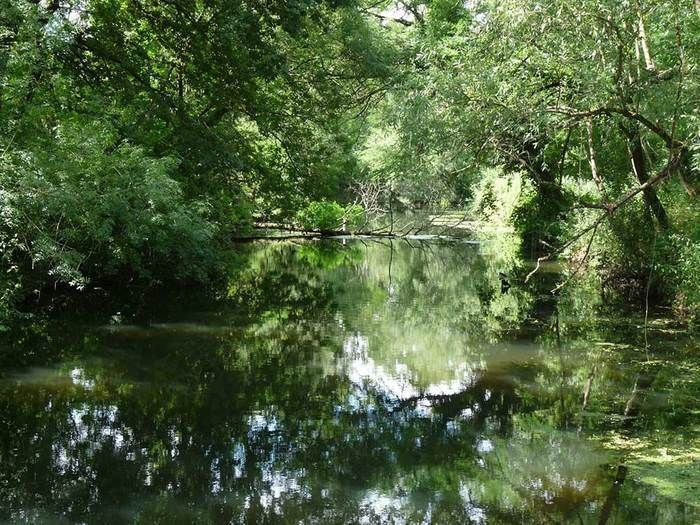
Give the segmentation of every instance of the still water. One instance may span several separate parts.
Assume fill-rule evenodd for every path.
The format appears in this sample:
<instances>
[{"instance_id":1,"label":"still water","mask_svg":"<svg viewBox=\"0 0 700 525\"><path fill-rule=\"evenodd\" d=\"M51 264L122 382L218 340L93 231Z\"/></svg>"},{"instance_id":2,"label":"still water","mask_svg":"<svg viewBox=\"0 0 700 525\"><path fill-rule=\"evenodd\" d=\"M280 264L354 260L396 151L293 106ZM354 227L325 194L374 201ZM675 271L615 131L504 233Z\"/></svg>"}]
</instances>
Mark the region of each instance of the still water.
<instances>
[{"instance_id":1,"label":"still water","mask_svg":"<svg viewBox=\"0 0 700 525\"><path fill-rule=\"evenodd\" d=\"M213 296L191 290L176 290L154 297L131 297L118 304L68 305L73 314L33 323L3 336L0 375L0 523L600 523L700 523L700 343L674 325L652 315L647 326L633 314L602 309L595 283L574 283L554 298L549 291L556 276L546 267L533 285L518 285L527 268L504 242L477 244L454 242L350 240L297 243L262 243L243 247L226 287ZM619 464L628 467L627 479L615 489L614 480Z\"/></svg>"}]
</instances>

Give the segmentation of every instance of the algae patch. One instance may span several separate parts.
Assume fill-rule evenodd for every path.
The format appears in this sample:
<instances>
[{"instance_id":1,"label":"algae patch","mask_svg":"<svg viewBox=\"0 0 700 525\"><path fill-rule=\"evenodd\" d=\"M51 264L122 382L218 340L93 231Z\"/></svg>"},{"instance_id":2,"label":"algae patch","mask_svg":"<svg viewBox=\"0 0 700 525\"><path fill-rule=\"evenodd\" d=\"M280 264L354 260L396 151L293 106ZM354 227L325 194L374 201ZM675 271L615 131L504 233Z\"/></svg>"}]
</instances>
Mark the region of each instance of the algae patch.
<instances>
[{"instance_id":1,"label":"algae patch","mask_svg":"<svg viewBox=\"0 0 700 525\"><path fill-rule=\"evenodd\" d=\"M658 436L633 438L619 433L614 433L606 437L603 443L605 447L622 454L624 463L630 468L630 478L652 486L663 496L700 508L700 429L694 429L693 436L678 436L674 438L662 433Z\"/></svg>"}]
</instances>

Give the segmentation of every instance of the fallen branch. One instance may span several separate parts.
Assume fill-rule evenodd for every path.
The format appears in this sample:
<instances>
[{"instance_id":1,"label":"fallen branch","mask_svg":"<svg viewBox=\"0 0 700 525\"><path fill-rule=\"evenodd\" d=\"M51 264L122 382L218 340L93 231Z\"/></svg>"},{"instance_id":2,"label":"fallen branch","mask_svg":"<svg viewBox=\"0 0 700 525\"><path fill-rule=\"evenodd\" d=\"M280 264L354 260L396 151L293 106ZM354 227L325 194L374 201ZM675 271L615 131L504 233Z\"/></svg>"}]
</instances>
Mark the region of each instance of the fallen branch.
<instances>
[{"instance_id":1,"label":"fallen branch","mask_svg":"<svg viewBox=\"0 0 700 525\"><path fill-rule=\"evenodd\" d=\"M368 15L372 16L380 20L382 23L386 21L395 22L407 27L413 26L414 21L403 18L389 16L366 9L362 9L361 11Z\"/></svg>"},{"instance_id":2,"label":"fallen branch","mask_svg":"<svg viewBox=\"0 0 700 525\"><path fill-rule=\"evenodd\" d=\"M255 235L239 237L235 237L231 240L235 242L248 242L265 240L278 241L300 239L315 239L323 237L321 234L299 232L295 234L272 236L274 235Z\"/></svg>"},{"instance_id":3,"label":"fallen branch","mask_svg":"<svg viewBox=\"0 0 700 525\"><path fill-rule=\"evenodd\" d=\"M572 274L565 280L554 288L552 291L553 294L557 292L569 283L580 271L584 266L587 259L590 253L591 247L597 231L597 225L592 232L584 255Z\"/></svg>"},{"instance_id":4,"label":"fallen branch","mask_svg":"<svg viewBox=\"0 0 700 525\"><path fill-rule=\"evenodd\" d=\"M277 230L291 233L288 235L255 235L240 237L234 237L233 240L239 242L246 242L260 240L284 240L306 238L311 239L316 238L347 237L376 237L390 239L398 239L414 237L410 231L390 232L385 229L375 230L360 230L356 231L338 230L309 230L282 223L257 223L252 227L257 230ZM439 235L435 237L445 238L448 236Z\"/></svg>"}]
</instances>

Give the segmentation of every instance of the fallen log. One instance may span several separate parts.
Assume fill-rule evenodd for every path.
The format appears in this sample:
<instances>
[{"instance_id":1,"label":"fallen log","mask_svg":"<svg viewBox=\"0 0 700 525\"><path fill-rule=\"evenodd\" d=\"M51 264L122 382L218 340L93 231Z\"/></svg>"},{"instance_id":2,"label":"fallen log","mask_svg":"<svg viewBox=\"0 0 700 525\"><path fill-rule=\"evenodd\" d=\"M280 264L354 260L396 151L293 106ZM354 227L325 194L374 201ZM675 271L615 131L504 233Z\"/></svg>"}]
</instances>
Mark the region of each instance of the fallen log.
<instances>
[{"instance_id":1,"label":"fallen log","mask_svg":"<svg viewBox=\"0 0 700 525\"><path fill-rule=\"evenodd\" d=\"M309 230L282 223L254 223L253 228L260 231L275 231L290 232L286 235L254 235L235 237L232 240L236 242L248 242L260 240L280 240L303 239L330 238L372 238L395 239L412 239L419 240L423 239L454 240L460 240L464 242L480 243L477 241L470 241L456 237L447 235L417 235L406 232L387 231L386 229L376 230L359 230L355 231L339 230Z\"/></svg>"}]
</instances>

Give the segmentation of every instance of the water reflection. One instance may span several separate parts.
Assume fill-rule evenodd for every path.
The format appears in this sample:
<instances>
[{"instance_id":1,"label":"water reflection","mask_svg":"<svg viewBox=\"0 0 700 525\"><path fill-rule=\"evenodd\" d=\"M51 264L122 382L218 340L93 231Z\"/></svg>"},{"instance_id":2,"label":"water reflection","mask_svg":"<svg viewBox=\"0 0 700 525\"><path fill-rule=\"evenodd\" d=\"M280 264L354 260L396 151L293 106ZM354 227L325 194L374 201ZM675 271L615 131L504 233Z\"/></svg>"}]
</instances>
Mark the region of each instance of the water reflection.
<instances>
[{"instance_id":1,"label":"water reflection","mask_svg":"<svg viewBox=\"0 0 700 525\"><path fill-rule=\"evenodd\" d=\"M13 522L208 523L318 522L331 523L597 523L621 453L600 443L600 437L620 434L641 439L650 432L674 432L699 426L692 404L698 392L697 344L665 331L652 332L652 352L641 353L638 333L595 320L585 290L573 289L556 304L533 288L517 287L518 262L504 245L356 242L255 245L234 273L222 301L197 301L190 290L178 297L157 298L131 312L128 306L52 322L32 335L4 343L3 350L20 354L32 366L4 371L0 384L0 519ZM693 523L697 512L648 485L631 481L625 485L610 523Z\"/></svg>"}]
</instances>

